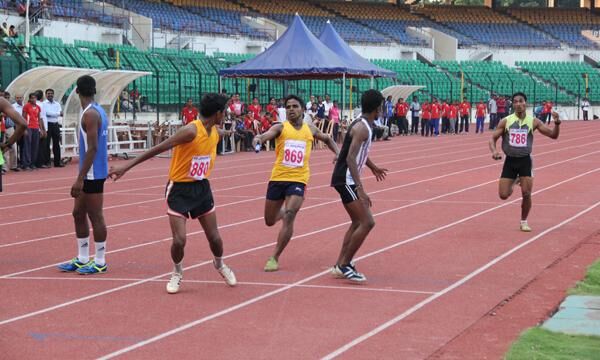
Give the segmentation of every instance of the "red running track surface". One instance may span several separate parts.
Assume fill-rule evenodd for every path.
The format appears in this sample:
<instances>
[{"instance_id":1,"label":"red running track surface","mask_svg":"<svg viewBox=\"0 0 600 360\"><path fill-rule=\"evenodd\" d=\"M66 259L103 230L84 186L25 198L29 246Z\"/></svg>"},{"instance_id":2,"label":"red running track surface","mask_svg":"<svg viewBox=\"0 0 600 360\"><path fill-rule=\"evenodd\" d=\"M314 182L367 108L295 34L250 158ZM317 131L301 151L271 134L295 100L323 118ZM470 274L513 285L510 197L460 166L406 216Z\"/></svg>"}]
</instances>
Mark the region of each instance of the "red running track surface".
<instances>
[{"instance_id":1,"label":"red running track surface","mask_svg":"<svg viewBox=\"0 0 600 360\"><path fill-rule=\"evenodd\" d=\"M75 255L76 246L71 215L72 203L69 192L77 166L6 175L4 193L0 194L0 346L3 358L20 359L28 357L141 358L289 358L391 358L395 359L500 357L523 328L533 325L561 301L562 290L581 277L586 265L600 255L600 246L585 247L586 256L572 257L573 263L561 278L559 291L543 292L554 285L549 274L554 263L579 249L600 227L600 129L593 123L565 122L558 142L537 134L534 147L535 183L529 233L519 233L520 197L516 194L504 203L497 197L497 180L503 163L492 160L486 145L490 134L432 138L404 137L374 144L370 159L391 171L386 182L377 183L368 171L363 174L365 186L373 201L376 226L357 255L357 268L370 279L366 285L353 285L331 277L328 271L336 258L349 220L334 190L328 186L332 168L332 154L325 150L314 151L311 161L312 175L305 203L295 222L294 238L280 259L280 271L266 274L261 270L273 247L280 224L267 229L262 218L266 187L274 157L274 152L248 153L219 157L211 180L227 262L235 271L240 285L228 288L212 267L210 251L198 223L189 222L184 278L180 294L168 295L164 289L172 267L169 254L170 236L163 195L168 167L167 159L154 159L129 172L121 181L105 185L105 216L109 231L107 247L108 274L89 277L59 273L55 266ZM522 306L499 307L507 299ZM517 327L509 321L511 314L519 314ZM501 311L498 321L488 315L493 311Z\"/></svg>"}]
</instances>

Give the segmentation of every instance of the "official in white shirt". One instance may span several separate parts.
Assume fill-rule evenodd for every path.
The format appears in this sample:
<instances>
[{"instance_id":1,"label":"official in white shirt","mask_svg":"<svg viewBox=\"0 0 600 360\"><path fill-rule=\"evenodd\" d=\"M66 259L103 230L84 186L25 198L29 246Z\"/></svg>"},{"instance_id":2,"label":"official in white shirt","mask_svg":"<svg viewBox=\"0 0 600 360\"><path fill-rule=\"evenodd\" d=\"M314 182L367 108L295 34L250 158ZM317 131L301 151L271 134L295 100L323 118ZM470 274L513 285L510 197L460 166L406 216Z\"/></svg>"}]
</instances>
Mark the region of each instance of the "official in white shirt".
<instances>
[{"instance_id":1,"label":"official in white shirt","mask_svg":"<svg viewBox=\"0 0 600 360\"><path fill-rule=\"evenodd\" d=\"M60 103L54 100L54 89L46 89L46 100L43 102L42 111L45 115L46 120L48 125L47 130L48 135L47 137L48 141L47 146L49 147L51 140L52 146L54 167L64 167L61 163L61 154L60 141L61 135L60 131L59 118L63 115Z\"/></svg>"}]
</instances>

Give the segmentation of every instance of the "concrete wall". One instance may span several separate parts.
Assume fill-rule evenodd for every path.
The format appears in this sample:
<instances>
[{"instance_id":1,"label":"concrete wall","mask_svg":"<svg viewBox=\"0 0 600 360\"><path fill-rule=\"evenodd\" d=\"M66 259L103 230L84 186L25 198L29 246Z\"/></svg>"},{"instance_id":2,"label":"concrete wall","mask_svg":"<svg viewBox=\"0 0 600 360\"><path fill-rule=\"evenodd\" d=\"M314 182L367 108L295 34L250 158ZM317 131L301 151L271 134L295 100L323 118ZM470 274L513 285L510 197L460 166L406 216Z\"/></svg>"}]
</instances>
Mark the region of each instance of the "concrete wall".
<instances>
[{"instance_id":1,"label":"concrete wall","mask_svg":"<svg viewBox=\"0 0 600 360\"><path fill-rule=\"evenodd\" d=\"M122 43L122 37L125 31L120 29L89 24L68 22L64 21L54 21L49 25L44 27L41 33L44 36L61 38L64 43L73 44L75 39L99 42Z\"/></svg>"}]
</instances>

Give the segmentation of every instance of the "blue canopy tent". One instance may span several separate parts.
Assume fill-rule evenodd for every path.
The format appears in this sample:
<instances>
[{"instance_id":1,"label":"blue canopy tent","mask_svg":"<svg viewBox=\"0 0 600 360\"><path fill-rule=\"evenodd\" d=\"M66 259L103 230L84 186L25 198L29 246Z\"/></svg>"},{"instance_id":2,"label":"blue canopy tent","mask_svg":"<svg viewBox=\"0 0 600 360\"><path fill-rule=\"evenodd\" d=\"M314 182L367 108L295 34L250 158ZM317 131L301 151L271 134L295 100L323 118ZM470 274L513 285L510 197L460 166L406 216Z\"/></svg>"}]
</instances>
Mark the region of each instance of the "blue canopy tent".
<instances>
[{"instance_id":1,"label":"blue canopy tent","mask_svg":"<svg viewBox=\"0 0 600 360\"><path fill-rule=\"evenodd\" d=\"M219 71L219 75L223 77L230 77L267 78L293 80L308 79L330 79L343 77L372 78L372 70L362 68L359 64L354 64L339 56L322 43L308 29L297 13L292 23L281 37L266 50L252 59L247 61Z\"/></svg>"},{"instance_id":2,"label":"blue canopy tent","mask_svg":"<svg viewBox=\"0 0 600 360\"><path fill-rule=\"evenodd\" d=\"M371 77L397 77L397 74L393 71L382 68L373 64L361 56L348 45L340 36L328 20L327 23L320 36L319 40L340 57L347 62L359 67L364 70L368 71Z\"/></svg>"},{"instance_id":3,"label":"blue canopy tent","mask_svg":"<svg viewBox=\"0 0 600 360\"><path fill-rule=\"evenodd\" d=\"M219 76L231 78L241 77L252 78L265 78L290 80L317 79L321 80L338 78L342 78L342 112L345 106L345 88L346 78L369 78L387 76L396 77L395 73L379 68L358 55L342 40L336 42L336 46L331 49L320 41L306 26L300 16L296 14L293 21L281 37L266 50L252 59L247 61L219 71ZM339 48L345 53L351 52L355 55L347 55L341 56L337 52ZM335 35L339 36L329 24Z\"/></svg>"}]
</instances>

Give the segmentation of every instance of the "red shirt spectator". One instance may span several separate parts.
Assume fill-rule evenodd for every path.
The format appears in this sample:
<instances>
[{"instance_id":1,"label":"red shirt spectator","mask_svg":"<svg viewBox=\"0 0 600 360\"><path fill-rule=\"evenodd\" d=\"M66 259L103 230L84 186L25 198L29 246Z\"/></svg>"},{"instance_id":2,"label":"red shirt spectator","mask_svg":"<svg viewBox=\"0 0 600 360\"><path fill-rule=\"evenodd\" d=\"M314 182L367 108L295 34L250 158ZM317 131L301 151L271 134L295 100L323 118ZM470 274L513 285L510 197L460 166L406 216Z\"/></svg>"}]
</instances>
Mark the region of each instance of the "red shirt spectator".
<instances>
[{"instance_id":1,"label":"red shirt spectator","mask_svg":"<svg viewBox=\"0 0 600 360\"><path fill-rule=\"evenodd\" d=\"M445 118L449 118L450 117L449 114L450 108L451 106L445 102L441 105L441 116Z\"/></svg>"},{"instance_id":2,"label":"red shirt spectator","mask_svg":"<svg viewBox=\"0 0 600 360\"><path fill-rule=\"evenodd\" d=\"M427 103L424 103L422 107L422 118L426 120L432 119L431 118L431 105Z\"/></svg>"},{"instance_id":3,"label":"red shirt spectator","mask_svg":"<svg viewBox=\"0 0 600 360\"><path fill-rule=\"evenodd\" d=\"M407 111L408 113L409 106L407 103L403 102L404 103L397 103L395 107L396 116L401 117L406 117Z\"/></svg>"},{"instance_id":4,"label":"red shirt spectator","mask_svg":"<svg viewBox=\"0 0 600 360\"><path fill-rule=\"evenodd\" d=\"M39 129L39 124L41 109L37 104L32 104L31 102L27 102L23 108L23 116L27 122L29 129Z\"/></svg>"},{"instance_id":5,"label":"red shirt spectator","mask_svg":"<svg viewBox=\"0 0 600 360\"><path fill-rule=\"evenodd\" d=\"M506 112L506 101L503 97L499 97L496 101L497 106L497 110L498 114L505 114Z\"/></svg>"},{"instance_id":6,"label":"red shirt spectator","mask_svg":"<svg viewBox=\"0 0 600 360\"><path fill-rule=\"evenodd\" d=\"M549 101L544 104L542 113L547 114L552 113L553 103Z\"/></svg>"},{"instance_id":7,"label":"red shirt spectator","mask_svg":"<svg viewBox=\"0 0 600 360\"><path fill-rule=\"evenodd\" d=\"M471 104L469 102L465 101L463 101L460 105L460 112L461 116L468 116L471 108Z\"/></svg>"},{"instance_id":8,"label":"red shirt spectator","mask_svg":"<svg viewBox=\"0 0 600 360\"><path fill-rule=\"evenodd\" d=\"M438 103L434 103L432 104L431 105L431 119L439 119L440 117L440 106Z\"/></svg>"},{"instance_id":9,"label":"red shirt spectator","mask_svg":"<svg viewBox=\"0 0 600 360\"><path fill-rule=\"evenodd\" d=\"M248 111L252 112L256 120L260 120L261 118L260 113L262 109L261 105L259 103L257 98L255 98L252 104L248 106Z\"/></svg>"},{"instance_id":10,"label":"red shirt spectator","mask_svg":"<svg viewBox=\"0 0 600 360\"><path fill-rule=\"evenodd\" d=\"M250 130L251 132L255 133L254 124L254 118L252 113L248 113L244 118L244 127L246 130Z\"/></svg>"},{"instance_id":11,"label":"red shirt spectator","mask_svg":"<svg viewBox=\"0 0 600 360\"><path fill-rule=\"evenodd\" d=\"M260 121L261 121L261 132L263 133L269 130L272 125L271 122L271 117L266 115L262 117Z\"/></svg>"},{"instance_id":12,"label":"red shirt spectator","mask_svg":"<svg viewBox=\"0 0 600 360\"><path fill-rule=\"evenodd\" d=\"M449 119L456 119L458 114L458 106L456 105L449 105L448 116Z\"/></svg>"},{"instance_id":13,"label":"red shirt spectator","mask_svg":"<svg viewBox=\"0 0 600 360\"><path fill-rule=\"evenodd\" d=\"M240 116L243 114L244 110L244 104L238 100L234 100L230 106L229 108L230 108L231 113L235 115L236 116Z\"/></svg>"},{"instance_id":14,"label":"red shirt spectator","mask_svg":"<svg viewBox=\"0 0 600 360\"><path fill-rule=\"evenodd\" d=\"M199 113L197 108L188 103L182 110L183 123L186 125L193 121L197 118Z\"/></svg>"},{"instance_id":15,"label":"red shirt spectator","mask_svg":"<svg viewBox=\"0 0 600 360\"><path fill-rule=\"evenodd\" d=\"M485 117L485 115L487 108L485 104L481 102L476 106L476 116L479 117Z\"/></svg>"}]
</instances>

